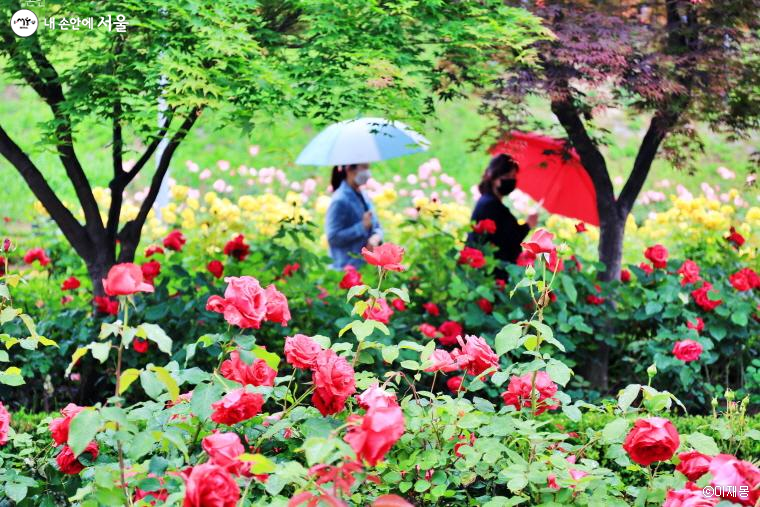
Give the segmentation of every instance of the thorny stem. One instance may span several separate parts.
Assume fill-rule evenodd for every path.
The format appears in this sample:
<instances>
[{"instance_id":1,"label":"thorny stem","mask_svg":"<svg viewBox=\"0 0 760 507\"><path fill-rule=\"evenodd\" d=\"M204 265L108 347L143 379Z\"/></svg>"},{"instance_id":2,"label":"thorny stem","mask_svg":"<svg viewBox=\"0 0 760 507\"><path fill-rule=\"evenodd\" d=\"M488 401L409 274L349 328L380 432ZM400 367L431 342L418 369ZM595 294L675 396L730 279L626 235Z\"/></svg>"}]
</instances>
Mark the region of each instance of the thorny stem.
<instances>
[{"instance_id":1,"label":"thorny stem","mask_svg":"<svg viewBox=\"0 0 760 507\"><path fill-rule=\"evenodd\" d=\"M316 389L312 386L300 397L289 407L284 411L280 417L280 420L284 420L295 407L299 406L302 401ZM259 448L264 438L263 434L257 441L255 447Z\"/></svg>"},{"instance_id":2,"label":"thorny stem","mask_svg":"<svg viewBox=\"0 0 760 507\"><path fill-rule=\"evenodd\" d=\"M364 342L360 341L357 346L356 352L354 354L351 365L354 369L358 360L361 349ZM378 284L376 289L379 291L381 287L383 279L385 274L385 270L378 266L379 273ZM370 309L374 308L377 298L376 296L372 296L370 303L368 307Z\"/></svg>"},{"instance_id":3,"label":"thorny stem","mask_svg":"<svg viewBox=\"0 0 760 507\"><path fill-rule=\"evenodd\" d=\"M125 476L125 469L121 439L117 439L117 445L121 484L126 498L127 505L132 506L132 499L129 492ZM117 398L119 397L123 347L123 339L120 339L119 342L117 356L115 390L116 406L121 408L121 401ZM129 304L126 297L119 297L123 310L123 322L121 334L122 338L128 326L129 309ZM116 433L120 428L118 422L116 422Z\"/></svg>"}]
</instances>

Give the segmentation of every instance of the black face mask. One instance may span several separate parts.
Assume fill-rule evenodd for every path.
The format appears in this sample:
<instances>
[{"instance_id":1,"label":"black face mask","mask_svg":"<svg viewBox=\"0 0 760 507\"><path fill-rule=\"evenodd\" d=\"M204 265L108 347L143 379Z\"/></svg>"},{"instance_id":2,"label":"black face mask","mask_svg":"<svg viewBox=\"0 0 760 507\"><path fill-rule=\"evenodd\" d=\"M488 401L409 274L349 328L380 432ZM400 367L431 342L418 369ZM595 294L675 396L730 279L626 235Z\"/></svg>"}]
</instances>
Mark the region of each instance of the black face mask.
<instances>
[{"instance_id":1,"label":"black face mask","mask_svg":"<svg viewBox=\"0 0 760 507\"><path fill-rule=\"evenodd\" d=\"M498 192L503 196L505 196L512 192L516 187L516 179L505 179L501 180L497 188Z\"/></svg>"}]
</instances>

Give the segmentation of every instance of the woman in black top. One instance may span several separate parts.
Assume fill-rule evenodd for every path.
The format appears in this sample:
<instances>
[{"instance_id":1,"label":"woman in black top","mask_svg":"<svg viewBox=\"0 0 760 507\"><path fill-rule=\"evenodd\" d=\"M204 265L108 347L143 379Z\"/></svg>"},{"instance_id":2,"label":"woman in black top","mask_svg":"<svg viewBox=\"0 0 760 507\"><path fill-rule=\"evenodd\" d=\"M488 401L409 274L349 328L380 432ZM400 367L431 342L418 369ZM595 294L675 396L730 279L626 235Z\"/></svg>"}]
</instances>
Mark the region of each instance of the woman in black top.
<instances>
[{"instance_id":1,"label":"woman in black top","mask_svg":"<svg viewBox=\"0 0 760 507\"><path fill-rule=\"evenodd\" d=\"M494 234L477 235L471 233L467 242L473 244L484 240L493 244L497 247L495 257L503 261L514 263L521 251L521 244L531 228L535 227L537 222L537 214L532 214L527 217L526 224L520 225L507 207L503 204L502 199L516 188L516 176L519 168L517 164L509 155L501 154L492 158L482 177L479 187L481 195L470 218L476 223L485 219L493 220L497 226Z\"/></svg>"}]
</instances>

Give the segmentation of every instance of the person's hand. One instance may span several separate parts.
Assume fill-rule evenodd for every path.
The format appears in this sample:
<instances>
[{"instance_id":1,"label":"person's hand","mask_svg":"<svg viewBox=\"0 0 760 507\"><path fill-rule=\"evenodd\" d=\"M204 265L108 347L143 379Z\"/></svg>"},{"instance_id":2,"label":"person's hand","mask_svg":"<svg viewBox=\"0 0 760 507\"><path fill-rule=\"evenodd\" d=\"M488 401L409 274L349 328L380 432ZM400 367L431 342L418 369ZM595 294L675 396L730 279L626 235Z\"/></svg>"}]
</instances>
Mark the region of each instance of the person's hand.
<instances>
[{"instance_id":1,"label":"person's hand","mask_svg":"<svg viewBox=\"0 0 760 507\"><path fill-rule=\"evenodd\" d=\"M529 226L531 229L536 227L536 226L538 222L538 215L537 213L533 213L527 217L526 222Z\"/></svg>"},{"instance_id":2,"label":"person's hand","mask_svg":"<svg viewBox=\"0 0 760 507\"><path fill-rule=\"evenodd\" d=\"M379 234L372 234L368 240L368 245L372 248L379 246L381 242L381 238Z\"/></svg>"},{"instance_id":3,"label":"person's hand","mask_svg":"<svg viewBox=\"0 0 760 507\"><path fill-rule=\"evenodd\" d=\"M370 230L372 227L372 212L368 211L364 213L362 221L363 225L366 230Z\"/></svg>"}]
</instances>

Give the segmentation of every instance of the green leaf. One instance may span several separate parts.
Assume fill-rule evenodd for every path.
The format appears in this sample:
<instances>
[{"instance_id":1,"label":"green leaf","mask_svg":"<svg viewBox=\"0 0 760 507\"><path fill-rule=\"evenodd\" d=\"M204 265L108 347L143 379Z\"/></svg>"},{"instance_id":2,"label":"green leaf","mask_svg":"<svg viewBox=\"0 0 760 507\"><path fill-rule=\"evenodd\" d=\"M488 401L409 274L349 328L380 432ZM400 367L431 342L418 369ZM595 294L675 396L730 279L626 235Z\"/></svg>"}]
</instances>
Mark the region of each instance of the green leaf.
<instances>
[{"instance_id":1,"label":"green leaf","mask_svg":"<svg viewBox=\"0 0 760 507\"><path fill-rule=\"evenodd\" d=\"M564 387L570 379L572 375L572 370L566 365L560 361L552 359L547 362L546 370L552 380L558 384L562 385Z\"/></svg>"},{"instance_id":2,"label":"green leaf","mask_svg":"<svg viewBox=\"0 0 760 507\"><path fill-rule=\"evenodd\" d=\"M562 412L571 420L575 422L579 422L582 418L582 414L579 408L573 405L562 405Z\"/></svg>"},{"instance_id":3,"label":"green leaf","mask_svg":"<svg viewBox=\"0 0 760 507\"><path fill-rule=\"evenodd\" d=\"M645 313L649 316L657 314L662 311L663 306L660 302L648 301L645 306Z\"/></svg>"},{"instance_id":4,"label":"green leaf","mask_svg":"<svg viewBox=\"0 0 760 507\"><path fill-rule=\"evenodd\" d=\"M276 354L268 351L262 347L257 347L251 352L255 357L264 360L272 369L277 370L278 366L280 362L280 357Z\"/></svg>"},{"instance_id":5,"label":"green leaf","mask_svg":"<svg viewBox=\"0 0 760 507\"><path fill-rule=\"evenodd\" d=\"M172 341L159 325L148 323L143 323L138 327L136 335L142 338L146 338L156 344L159 350L167 354L171 354Z\"/></svg>"},{"instance_id":6,"label":"green leaf","mask_svg":"<svg viewBox=\"0 0 760 507\"><path fill-rule=\"evenodd\" d=\"M153 399L157 399L161 394L163 390L163 385L158 379L156 375L153 371L146 371L141 372L139 376L141 384L146 394Z\"/></svg>"},{"instance_id":7,"label":"green leaf","mask_svg":"<svg viewBox=\"0 0 760 507\"><path fill-rule=\"evenodd\" d=\"M563 274L560 277L561 282L564 293L568 296L568 298L572 303L576 303L577 299L577 291L571 278L571 277Z\"/></svg>"},{"instance_id":8,"label":"green leaf","mask_svg":"<svg viewBox=\"0 0 760 507\"><path fill-rule=\"evenodd\" d=\"M499 333L495 337L495 351L498 356L500 356L518 347L521 335L522 335L522 327L518 324L509 324L503 327Z\"/></svg>"},{"instance_id":9,"label":"green leaf","mask_svg":"<svg viewBox=\"0 0 760 507\"><path fill-rule=\"evenodd\" d=\"M72 420L70 424L68 438L67 442L75 456L79 456L93 439L100 429L102 422L101 415L97 410L90 408L86 408L77 414Z\"/></svg>"},{"instance_id":10,"label":"green leaf","mask_svg":"<svg viewBox=\"0 0 760 507\"><path fill-rule=\"evenodd\" d=\"M416 370L415 371L420 369L420 365L417 361L411 360L405 360L400 363L401 368L412 370Z\"/></svg>"},{"instance_id":11,"label":"green leaf","mask_svg":"<svg viewBox=\"0 0 760 507\"><path fill-rule=\"evenodd\" d=\"M126 447L128 456L133 460L138 460L143 456L147 454L152 450L156 440L151 432L147 431L141 431L136 434L130 442L130 445Z\"/></svg>"},{"instance_id":12,"label":"green leaf","mask_svg":"<svg viewBox=\"0 0 760 507\"><path fill-rule=\"evenodd\" d=\"M91 350L92 356L96 359L101 363L105 362L109 355L112 346L110 342L94 342L89 344L88 348Z\"/></svg>"},{"instance_id":13,"label":"green leaf","mask_svg":"<svg viewBox=\"0 0 760 507\"><path fill-rule=\"evenodd\" d=\"M315 335L311 337L311 338L324 349L329 349L331 345L331 341L329 337L322 335Z\"/></svg>"},{"instance_id":14,"label":"green leaf","mask_svg":"<svg viewBox=\"0 0 760 507\"><path fill-rule=\"evenodd\" d=\"M242 461L251 463L251 467L250 469L251 473L259 475L264 474L270 474L275 472L277 468L275 463L270 460L262 454L252 454L244 453L238 457Z\"/></svg>"},{"instance_id":15,"label":"green leaf","mask_svg":"<svg viewBox=\"0 0 760 507\"><path fill-rule=\"evenodd\" d=\"M69 375L72 369L79 359L86 355L88 351L88 347L79 347L75 351L69 364L65 371L65 376Z\"/></svg>"},{"instance_id":16,"label":"green leaf","mask_svg":"<svg viewBox=\"0 0 760 507\"><path fill-rule=\"evenodd\" d=\"M745 312L733 312L731 315L731 321L739 326L747 326L748 322L748 314Z\"/></svg>"},{"instance_id":17,"label":"green leaf","mask_svg":"<svg viewBox=\"0 0 760 507\"><path fill-rule=\"evenodd\" d=\"M526 476L522 475L515 477L508 481L507 486L508 489L513 492L517 492L525 488L528 484L528 480Z\"/></svg>"},{"instance_id":18,"label":"green leaf","mask_svg":"<svg viewBox=\"0 0 760 507\"><path fill-rule=\"evenodd\" d=\"M630 407L633 402L637 397L642 387L638 384L630 384L623 389L620 393L618 397L618 405L620 409L624 412Z\"/></svg>"},{"instance_id":19,"label":"green leaf","mask_svg":"<svg viewBox=\"0 0 760 507\"><path fill-rule=\"evenodd\" d=\"M423 479L418 479L420 480L417 480L414 486L414 490L419 493L423 492L429 489L431 485L430 482L427 481Z\"/></svg>"},{"instance_id":20,"label":"green leaf","mask_svg":"<svg viewBox=\"0 0 760 507\"><path fill-rule=\"evenodd\" d=\"M218 385L211 383L207 384L202 384L196 387L193 391L193 395L190 403L192 413L201 420L204 420L208 418L212 412L211 404L219 400L223 391L221 389Z\"/></svg>"},{"instance_id":21,"label":"green leaf","mask_svg":"<svg viewBox=\"0 0 760 507\"><path fill-rule=\"evenodd\" d=\"M8 307L0 311L0 325L5 324L13 320L20 314L20 310L10 307Z\"/></svg>"},{"instance_id":22,"label":"green leaf","mask_svg":"<svg viewBox=\"0 0 760 507\"><path fill-rule=\"evenodd\" d=\"M395 344L391 346L383 346L381 352L383 359L386 363L391 363L397 359L399 355L399 348Z\"/></svg>"},{"instance_id":23,"label":"green leaf","mask_svg":"<svg viewBox=\"0 0 760 507\"><path fill-rule=\"evenodd\" d=\"M17 502L21 502L26 496L29 488L25 485L17 483L9 483L5 485L5 492L12 501Z\"/></svg>"},{"instance_id":24,"label":"green leaf","mask_svg":"<svg viewBox=\"0 0 760 507\"><path fill-rule=\"evenodd\" d=\"M0 384L4 384L13 387L19 386L24 384L25 380L21 374L20 368L16 367L8 367L4 372L0 372Z\"/></svg>"},{"instance_id":25,"label":"green leaf","mask_svg":"<svg viewBox=\"0 0 760 507\"><path fill-rule=\"evenodd\" d=\"M332 453L335 448L335 443L332 441L325 438L311 437L304 442L303 447L308 465L312 466L318 463L324 463L328 456Z\"/></svg>"},{"instance_id":26,"label":"green leaf","mask_svg":"<svg viewBox=\"0 0 760 507\"><path fill-rule=\"evenodd\" d=\"M687 435L685 437L686 442L690 444L696 451L710 456L714 456L720 454L720 450L715 441L709 436L699 432L695 432Z\"/></svg>"},{"instance_id":27,"label":"green leaf","mask_svg":"<svg viewBox=\"0 0 760 507\"><path fill-rule=\"evenodd\" d=\"M176 400L179 396L179 389L178 385L176 381L172 376L169 371L162 367L153 366L149 366L149 369L155 373L158 379L166 388L171 400Z\"/></svg>"},{"instance_id":28,"label":"green leaf","mask_svg":"<svg viewBox=\"0 0 760 507\"><path fill-rule=\"evenodd\" d=\"M370 287L366 285L357 285L349 288L346 298L346 302L350 301L353 297L363 295Z\"/></svg>"},{"instance_id":29,"label":"green leaf","mask_svg":"<svg viewBox=\"0 0 760 507\"><path fill-rule=\"evenodd\" d=\"M393 294L394 294L404 302L409 304L409 298L408 293L406 289L394 288L390 288L386 291Z\"/></svg>"},{"instance_id":30,"label":"green leaf","mask_svg":"<svg viewBox=\"0 0 760 507\"><path fill-rule=\"evenodd\" d=\"M141 371L133 368L130 368L125 370L121 373L119 389L119 395L123 394L130 386L140 375Z\"/></svg>"},{"instance_id":31,"label":"green leaf","mask_svg":"<svg viewBox=\"0 0 760 507\"><path fill-rule=\"evenodd\" d=\"M618 418L611 421L605 425L602 431L602 436L605 442L610 443L614 443L622 440L622 438L628 427L628 421L623 418Z\"/></svg>"},{"instance_id":32,"label":"green leaf","mask_svg":"<svg viewBox=\"0 0 760 507\"><path fill-rule=\"evenodd\" d=\"M362 341L366 339L370 335L371 335L375 328L375 321L372 320L360 321L357 320L352 322L351 328L358 341Z\"/></svg>"}]
</instances>

